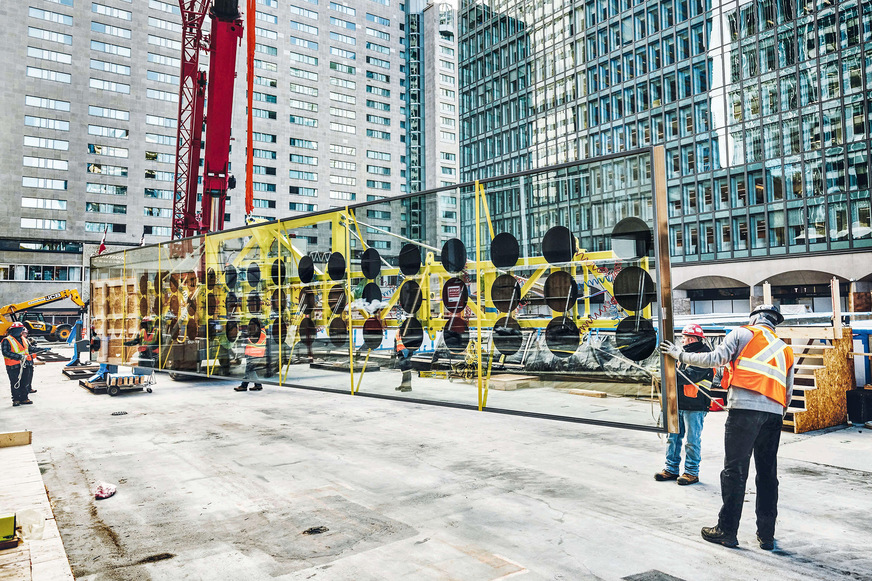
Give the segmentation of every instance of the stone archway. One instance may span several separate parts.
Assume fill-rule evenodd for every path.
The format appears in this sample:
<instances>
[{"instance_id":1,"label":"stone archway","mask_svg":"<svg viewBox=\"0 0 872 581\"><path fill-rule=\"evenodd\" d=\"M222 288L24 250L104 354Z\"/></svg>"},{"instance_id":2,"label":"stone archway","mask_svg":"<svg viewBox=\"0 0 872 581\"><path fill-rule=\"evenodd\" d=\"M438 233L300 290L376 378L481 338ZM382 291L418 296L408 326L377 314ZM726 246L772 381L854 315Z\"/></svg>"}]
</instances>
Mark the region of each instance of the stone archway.
<instances>
[{"instance_id":1,"label":"stone archway","mask_svg":"<svg viewBox=\"0 0 872 581\"><path fill-rule=\"evenodd\" d=\"M673 293L673 305L676 315L686 315L698 313L723 312L734 312L738 306L744 311L747 307L747 298L750 294L750 286L744 282L731 277L716 275L703 275L686 280L677 285ZM742 298L736 298L737 293ZM698 295L695 300L692 295Z\"/></svg>"}]
</instances>

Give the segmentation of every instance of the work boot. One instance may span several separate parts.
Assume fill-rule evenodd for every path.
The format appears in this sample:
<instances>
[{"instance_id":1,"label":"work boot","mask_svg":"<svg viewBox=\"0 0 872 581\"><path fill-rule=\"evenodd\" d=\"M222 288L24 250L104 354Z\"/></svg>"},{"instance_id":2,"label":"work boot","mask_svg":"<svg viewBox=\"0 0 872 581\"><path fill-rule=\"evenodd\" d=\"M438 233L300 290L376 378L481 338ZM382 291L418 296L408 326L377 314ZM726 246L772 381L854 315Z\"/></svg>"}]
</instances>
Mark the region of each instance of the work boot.
<instances>
[{"instance_id":1,"label":"work boot","mask_svg":"<svg viewBox=\"0 0 872 581\"><path fill-rule=\"evenodd\" d=\"M682 485L687 485L694 484L699 482L698 476L685 473L677 479L677 484Z\"/></svg>"},{"instance_id":2,"label":"work boot","mask_svg":"<svg viewBox=\"0 0 872 581\"><path fill-rule=\"evenodd\" d=\"M722 545L731 548L738 546L738 542L735 533L730 534L722 530L718 525L714 527L703 527L701 530L701 535L703 539L709 542Z\"/></svg>"},{"instance_id":3,"label":"work boot","mask_svg":"<svg viewBox=\"0 0 872 581\"><path fill-rule=\"evenodd\" d=\"M248 389L247 386L246 386L241 385L234 388L234 391L240 392L249 390Z\"/></svg>"},{"instance_id":4,"label":"work boot","mask_svg":"<svg viewBox=\"0 0 872 581\"><path fill-rule=\"evenodd\" d=\"M33 404L33 402L31 400L27 399L22 401L21 400L20 404L25 405L29 404Z\"/></svg>"},{"instance_id":5,"label":"work boot","mask_svg":"<svg viewBox=\"0 0 872 581\"><path fill-rule=\"evenodd\" d=\"M757 533L757 538L759 545L761 549L769 551L774 550L774 545L775 541L774 538L766 538L762 537Z\"/></svg>"},{"instance_id":6,"label":"work boot","mask_svg":"<svg viewBox=\"0 0 872 581\"><path fill-rule=\"evenodd\" d=\"M665 469L660 472L655 474L654 477L656 481L666 481L675 480L679 478L678 474L670 472Z\"/></svg>"},{"instance_id":7,"label":"work boot","mask_svg":"<svg viewBox=\"0 0 872 581\"><path fill-rule=\"evenodd\" d=\"M262 385L260 384L254 384L254 386L250 388L250 391L258 391L263 389Z\"/></svg>"},{"instance_id":8,"label":"work boot","mask_svg":"<svg viewBox=\"0 0 872 581\"><path fill-rule=\"evenodd\" d=\"M21 405L19 401L13 401L12 405L13 407L17 407Z\"/></svg>"}]
</instances>

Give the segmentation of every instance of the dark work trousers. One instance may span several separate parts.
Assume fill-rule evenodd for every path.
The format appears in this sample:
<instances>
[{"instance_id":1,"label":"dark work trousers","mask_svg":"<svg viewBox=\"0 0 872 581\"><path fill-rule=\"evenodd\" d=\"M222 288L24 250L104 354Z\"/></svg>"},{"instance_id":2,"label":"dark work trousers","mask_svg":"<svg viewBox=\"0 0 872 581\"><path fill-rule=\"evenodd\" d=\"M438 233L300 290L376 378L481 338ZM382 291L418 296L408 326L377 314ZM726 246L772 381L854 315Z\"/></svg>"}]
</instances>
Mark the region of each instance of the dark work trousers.
<instances>
[{"instance_id":1,"label":"dark work trousers","mask_svg":"<svg viewBox=\"0 0 872 581\"><path fill-rule=\"evenodd\" d=\"M33 374L33 367L29 366L25 367L19 380L19 376L21 364L13 366L6 366L6 368L12 391L12 399L14 403L16 401L21 402L29 399L29 390L31 385Z\"/></svg>"},{"instance_id":2,"label":"dark work trousers","mask_svg":"<svg viewBox=\"0 0 872 581\"><path fill-rule=\"evenodd\" d=\"M725 427L725 459L721 479L723 505L720 511L718 526L728 534L735 534L738 529L742 511L751 455L754 455L756 470L756 497L757 533L761 539L773 539L777 512L778 489L777 468L777 451L779 446L782 423L782 415L753 410L731 409Z\"/></svg>"},{"instance_id":3,"label":"dark work trousers","mask_svg":"<svg viewBox=\"0 0 872 581\"><path fill-rule=\"evenodd\" d=\"M256 381L259 380L258 371L264 372L266 358L254 357L249 356L246 362L246 366L244 374L244 379L241 383L241 387L247 387L249 382L244 380L253 380L253 387L262 387L262 384Z\"/></svg>"}]
</instances>

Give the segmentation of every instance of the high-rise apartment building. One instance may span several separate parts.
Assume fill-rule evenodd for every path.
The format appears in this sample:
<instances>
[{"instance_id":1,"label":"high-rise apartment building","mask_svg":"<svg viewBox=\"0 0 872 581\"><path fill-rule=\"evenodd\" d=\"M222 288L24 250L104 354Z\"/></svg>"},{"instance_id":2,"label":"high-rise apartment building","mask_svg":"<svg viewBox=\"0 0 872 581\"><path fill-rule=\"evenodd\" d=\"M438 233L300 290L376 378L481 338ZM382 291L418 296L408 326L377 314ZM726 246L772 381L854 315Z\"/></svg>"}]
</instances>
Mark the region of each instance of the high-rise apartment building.
<instances>
[{"instance_id":1,"label":"high-rise apartment building","mask_svg":"<svg viewBox=\"0 0 872 581\"><path fill-rule=\"evenodd\" d=\"M699 312L741 310L762 298L762 282L769 280L776 300L829 309L829 278L837 275L845 292L854 291L855 310L870 310L869 291L872 286L872 215L870 211L869 152L872 99L872 3L868 1L753 0L748 2L699 0L530 2L513 0L463 1L459 13L462 181L662 144L666 147L671 247L679 310ZM520 211L534 200L502 199L497 192L490 203L502 220L535 231L548 227L553 216L564 215L584 245L595 251L601 239L588 234L597 230L597 211L582 214L572 202L591 193L572 185L564 198L538 197L536 213ZM461 226L465 239L471 239L474 225L470 219ZM614 212L614 205L604 201L600 213Z\"/></svg>"},{"instance_id":2,"label":"high-rise apartment building","mask_svg":"<svg viewBox=\"0 0 872 581\"><path fill-rule=\"evenodd\" d=\"M0 303L44 294L54 289L81 284L91 249L106 234L107 245L153 243L170 239L174 179L181 38L179 7L176 0L32 0L3 4L7 29L0 42L5 57L0 68L4 82L0 92L0 172L7 187L1 196L7 210L0 219ZM409 164L408 151L407 19L431 28L434 39L422 38L418 58L441 49L446 85L455 86L455 35L396 0L257 0L253 109L254 218L271 219L396 196L409 191L407 171L445 172L441 183L457 183L456 100L442 99L444 125L454 137L425 154L438 160L441 147L448 152L441 165ZM244 50L238 53L230 165L239 187L229 192L225 221L226 228L244 224L246 87ZM390 248L390 241L374 229L368 242L383 251ZM372 217L373 224L390 230L390 221ZM307 234L311 241L331 234L315 230ZM437 70L431 56L419 64ZM422 148L429 136L420 135ZM427 5L414 7L426 13Z\"/></svg>"},{"instance_id":3,"label":"high-rise apartment building","mask_svg":"<svg viewBox=\"0 0 872 581\"><path fill-rule=\"evenodd\" d=\"M412 0L409 7L408 43L409 49L409 187L412 192L453 186L459 183L458 92L457 61L456 10L450 3L429 4L419 0ZM426 215L437 217L438 223L431 226L437 230L439 244L458 236L459 216L459 202L456 192L450 191L438 196L431 196L426 202L432 206Z\"/></svg>"}]
</instances>

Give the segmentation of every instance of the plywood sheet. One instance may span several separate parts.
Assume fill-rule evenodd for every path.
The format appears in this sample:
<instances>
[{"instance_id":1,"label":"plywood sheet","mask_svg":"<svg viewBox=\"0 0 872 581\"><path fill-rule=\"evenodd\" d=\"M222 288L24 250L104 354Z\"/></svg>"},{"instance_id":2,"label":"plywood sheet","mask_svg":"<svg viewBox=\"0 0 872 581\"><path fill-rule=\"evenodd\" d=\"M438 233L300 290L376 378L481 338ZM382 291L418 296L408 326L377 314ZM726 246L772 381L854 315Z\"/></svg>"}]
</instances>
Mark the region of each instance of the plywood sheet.
<instances>
[{"instance_id":1,"label":"plywood sheet","mask_svg":"<svg viewBox=\"0 0 872 581\"><path fill-rule=\"evenodd\" d=\"M851 329L847 328L842 330L842 337L832 342L833 348L823 351L823 360L824 368L814 370L815 388L805 391L805 410L794 414L794 432L801 433L821 429L846 423L847 414L846 401L846 391L851 389L854 377L852 361L849 356L853 345Z\"/></svg>"}]
</instances>

